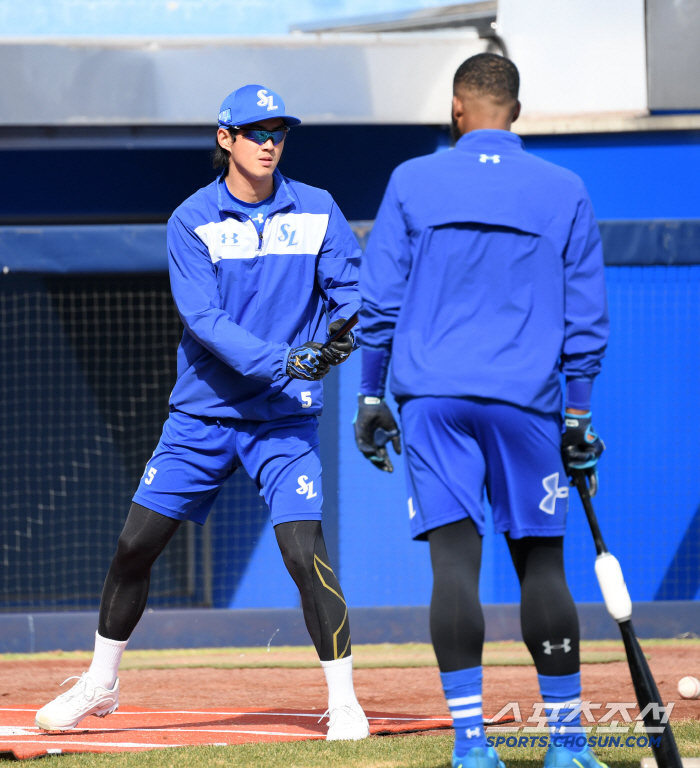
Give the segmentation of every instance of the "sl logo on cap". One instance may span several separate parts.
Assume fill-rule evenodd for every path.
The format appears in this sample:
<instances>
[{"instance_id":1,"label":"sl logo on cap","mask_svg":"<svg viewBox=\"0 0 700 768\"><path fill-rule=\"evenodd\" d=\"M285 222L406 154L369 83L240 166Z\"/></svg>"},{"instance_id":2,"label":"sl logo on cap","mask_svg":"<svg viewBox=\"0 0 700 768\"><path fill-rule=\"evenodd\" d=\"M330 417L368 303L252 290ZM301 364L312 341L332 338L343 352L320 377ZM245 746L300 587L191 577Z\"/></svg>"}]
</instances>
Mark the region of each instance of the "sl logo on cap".
<instances>
[{"instance_id":1,"label":"sl logo on cap","mask_svg":"<svg viewBox=\"0 0 700 768\"><path fill-rule=\"evenodd\" d=\"M268 90L262 89L257 92L258 99L257 106L267 106L267 111L277 110L279 105L274 105L273 100L273 96L271 95L268 96Z\"/></svg>"}]
</instances>

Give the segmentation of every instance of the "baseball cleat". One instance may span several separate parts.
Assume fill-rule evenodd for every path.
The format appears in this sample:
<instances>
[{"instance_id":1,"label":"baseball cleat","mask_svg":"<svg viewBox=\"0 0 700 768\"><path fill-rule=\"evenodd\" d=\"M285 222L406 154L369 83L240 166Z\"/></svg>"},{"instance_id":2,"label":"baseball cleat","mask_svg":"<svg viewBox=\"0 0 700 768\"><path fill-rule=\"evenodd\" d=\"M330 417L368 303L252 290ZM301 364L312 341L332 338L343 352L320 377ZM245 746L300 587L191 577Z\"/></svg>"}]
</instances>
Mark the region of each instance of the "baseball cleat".
<instances>
[{"instance_id":1,"label":"baseball cleat","mask_svg":"<svg viewBox=\"0 0 700 768\"><path fill-rule=\"evenodd\" d=\"M462 757L458 757L455 751L453 752L452 759L452 768L505 768L505 765L493 747L473 747L467 751L466 755Z\"/></svg>"},{"instance_id":2,"label":"baseball cleat","mask_svg":"<svg viewBox=\"0 0 700 768\"><path fill-rule=\"evenodd\" d=\"M41 729L51 731L61 731L73 729L83 719L89 715L103 717L113 712L118 708L119 700L119 679L117 678L111 690L95 685L89 673L85 672L71 689L60 695L37 712L34 724ZM61 685L76 677L67 678Z\"/></svg>"},{"instance_id":3,"label":"baseball cleat","mask_svg":"<svg viewBox=\"0 0 700 768\"><path fill-rule=\"evenodd\" d=\"M369 726L368 721L359 703L348 704L328 710L329 721L328 725L327 740L359 740L369 737Z\"/></svg>"},{"instance_id":4,"label":"baseball cleat","mask_svg":"<svg viewBox=\"0 0 700 768\"><path fill-rule=\"evenodd\" d=\"M606 764L600 761L587 746L580 752L575 752L563 746L555 746L551 743L545 756L544 768L609 768Z\"/></svg>"}]
</instances>

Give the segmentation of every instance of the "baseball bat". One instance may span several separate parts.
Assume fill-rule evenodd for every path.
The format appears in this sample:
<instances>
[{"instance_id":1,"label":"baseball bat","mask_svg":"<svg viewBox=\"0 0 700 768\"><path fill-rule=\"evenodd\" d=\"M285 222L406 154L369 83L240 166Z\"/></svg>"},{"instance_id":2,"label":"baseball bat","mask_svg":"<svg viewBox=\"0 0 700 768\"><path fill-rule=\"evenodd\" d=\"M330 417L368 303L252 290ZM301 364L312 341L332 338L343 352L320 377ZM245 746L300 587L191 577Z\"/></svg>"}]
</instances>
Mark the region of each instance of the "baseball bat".
<instances>
[{"instance_id":1,"label":"baseball bat","mask_svg":"<svg viewBox=\"0 0 700 768\"><path fill-rule=\"evenodd\" d=\"M662 714L660 709L663 705L658 689L646 659L637 639L631 620L632 604L619 562L606 547L592 503L585 471L573 471L573 482L579 493L594 541L597 554L595 566L596 574L608 612L618 624L624 645L636 697L648 735L653 738L660 736L659 744L650 743L658 768L682 768L683 765L670 724L662 724Z\"/></svg>"},{"instance_id":2,"label":"baseball bat","mask_svg":"<svg viewBox=\"0 0 700 768\"><path fill-rule=\"evenodd\" d=\"M336 341L348 333L359 321L358 312L356 312L335 332L323 343L322 347L325 348L335 341Z\"/></svg>"},{"instance_id":3,"label":"baseball bat","mask_svg":"<svg viewBox=\"0 0 700 768\"><path fill-rule=\"evenodd\" d=\"M335 332L321 345L321 348L326 348L333 342L337 340L346 334L358 323L359 319L358 312L356 312Z\"/></svg>"}]
</instances>

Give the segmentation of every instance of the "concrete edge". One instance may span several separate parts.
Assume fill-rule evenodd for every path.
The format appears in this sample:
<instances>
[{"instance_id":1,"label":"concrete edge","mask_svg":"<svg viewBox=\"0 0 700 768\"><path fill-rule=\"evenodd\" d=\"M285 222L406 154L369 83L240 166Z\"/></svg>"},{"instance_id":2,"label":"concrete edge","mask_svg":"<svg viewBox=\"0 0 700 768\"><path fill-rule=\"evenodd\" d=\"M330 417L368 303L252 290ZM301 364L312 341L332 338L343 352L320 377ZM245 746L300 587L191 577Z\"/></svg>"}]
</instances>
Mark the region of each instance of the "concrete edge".
<instances>
[{"instance_id":1,"label":"concrete edge","mask_svg":"<svg viewBox=\"0 0 700 768\"><path fill-rule=\"evenodd\" d=\"M217 647L263 647L267 645L308 645L309 639L300 609L229 609L187 609L147 610L130 641L129 649L151 649ZM58 650L91 650L97 622L97 611L80 612L0 613L0 653L28 653ZM360 644L430 642L428 606L411 607L362 607L350 609L353 642ZM632 620L639 638L674 638L686 633L700 634L700 601L636 602ZM484 605L487 640L521 640L518 604ZM582 640L620 639L619 631L602 603L582 603L577 606L580 619Z\"/></svg>"},{"instance_id":2,"label":"concrete edge","mask_svg":"<svg viewBox=\"0 0 700 768\"><path fill-rule=\"evenodd\" d=\"M687 131L700 129L700 114L651 114L647 112L615 112L566 115L524 115L513 126L513 131L520 136L534 135L539 136L547 136L573 134L614 133L663 131Z\"/></svg>"}]
</instances>

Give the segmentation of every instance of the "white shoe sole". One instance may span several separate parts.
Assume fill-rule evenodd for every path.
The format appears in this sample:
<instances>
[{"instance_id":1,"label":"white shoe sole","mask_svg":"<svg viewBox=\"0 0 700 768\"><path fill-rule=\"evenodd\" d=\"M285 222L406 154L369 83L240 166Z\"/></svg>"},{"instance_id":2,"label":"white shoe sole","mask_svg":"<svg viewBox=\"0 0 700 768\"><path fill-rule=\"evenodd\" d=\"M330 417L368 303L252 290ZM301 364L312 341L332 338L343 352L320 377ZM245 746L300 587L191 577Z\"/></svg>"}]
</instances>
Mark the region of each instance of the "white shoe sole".
<instances>
[{"instance_id":1,"label":"white shoe sole","mask_svg":"<svg viewBox=\"0 0 700 768\"><path fill-rule=\"evenodd\" d=\"M71 723L60 725L54 725L41 721L38 715L35 719L35 726L46 731L56 731L61 732L75 729L78 724L85 718L90 716L94 716L102 718L114 712L118 709L119 704L117 702L95 712L90 712L81 716Z\"/></svg>"}]
</instances>

